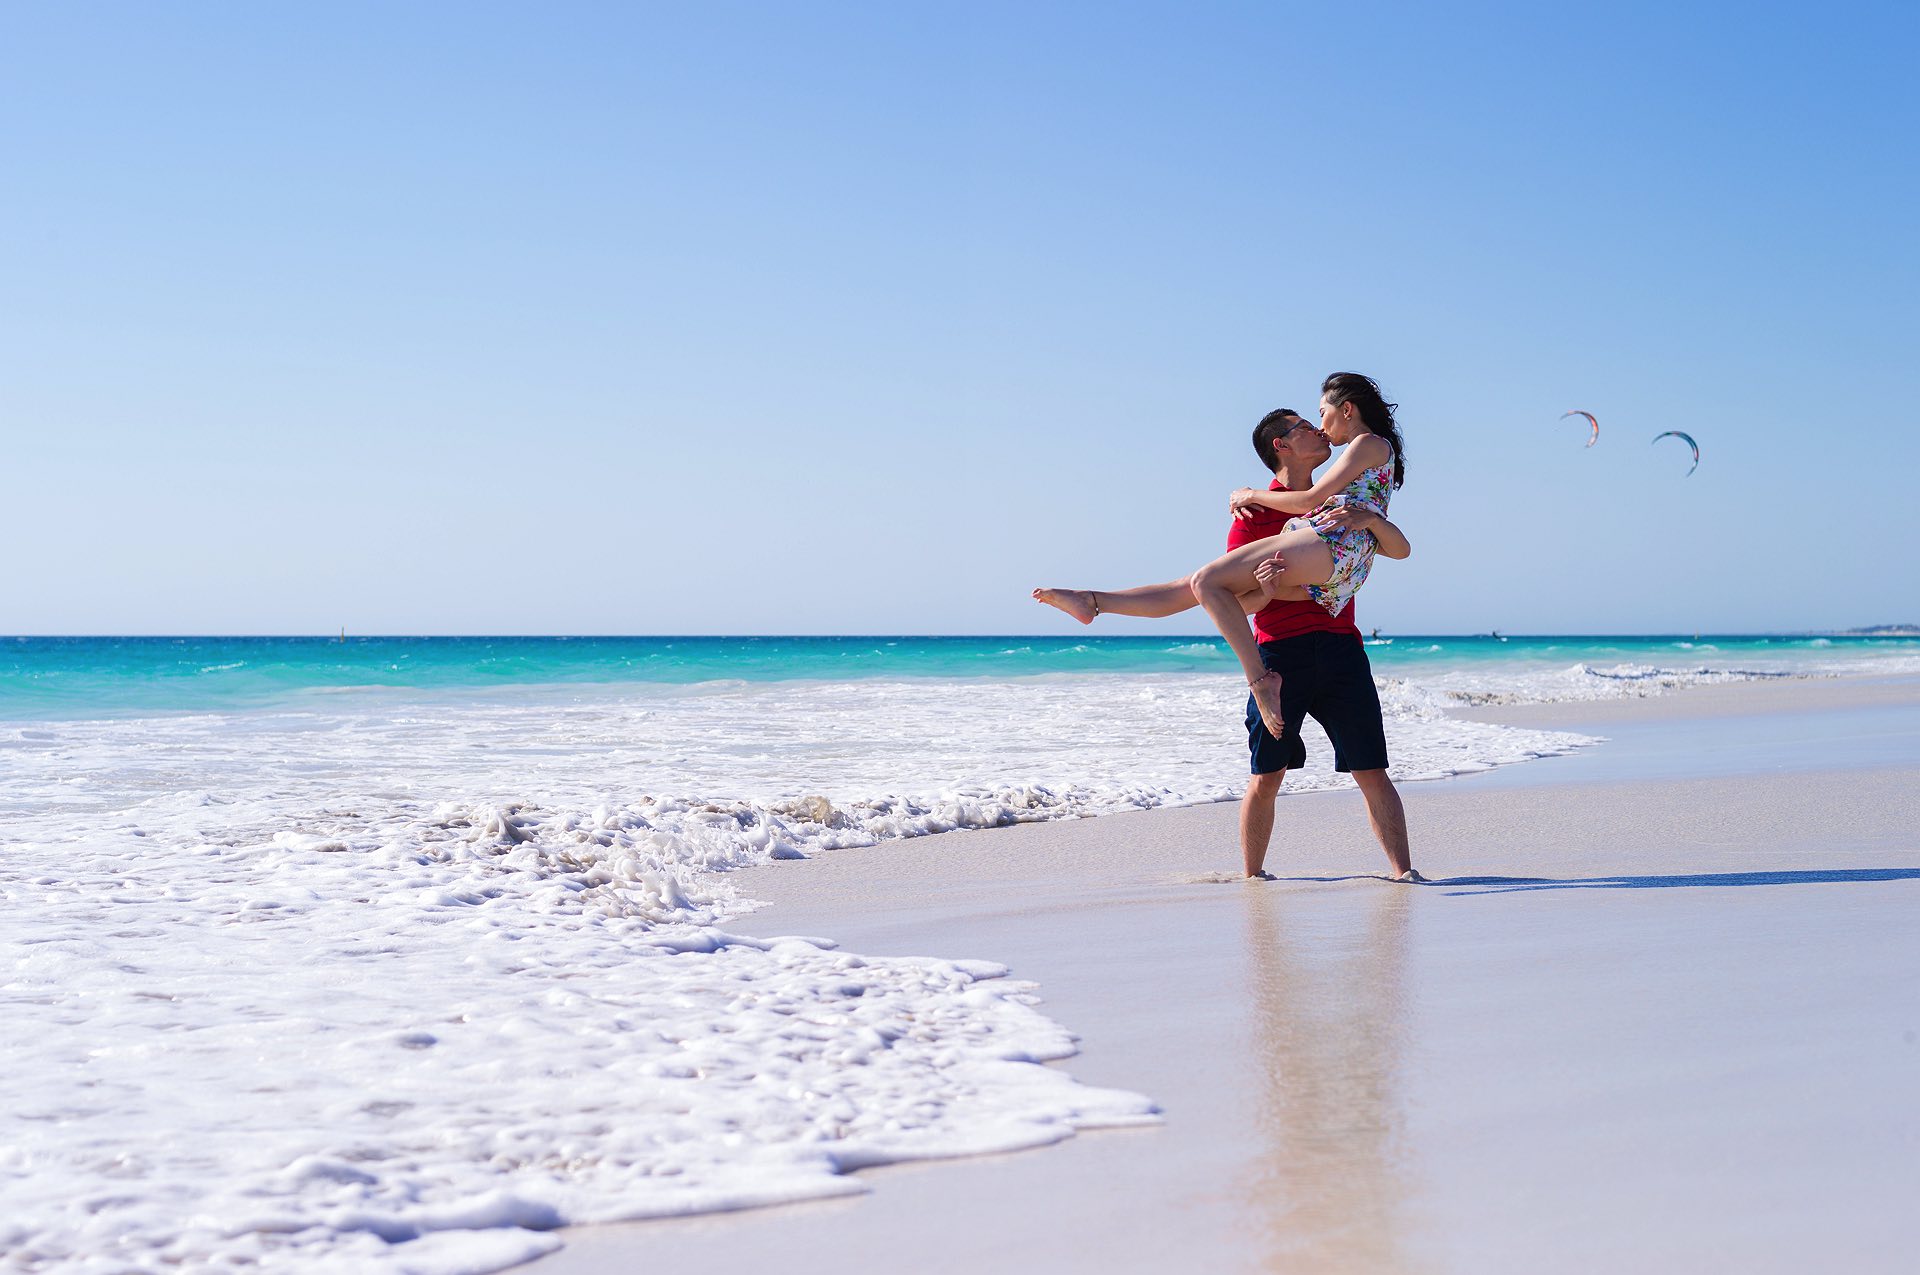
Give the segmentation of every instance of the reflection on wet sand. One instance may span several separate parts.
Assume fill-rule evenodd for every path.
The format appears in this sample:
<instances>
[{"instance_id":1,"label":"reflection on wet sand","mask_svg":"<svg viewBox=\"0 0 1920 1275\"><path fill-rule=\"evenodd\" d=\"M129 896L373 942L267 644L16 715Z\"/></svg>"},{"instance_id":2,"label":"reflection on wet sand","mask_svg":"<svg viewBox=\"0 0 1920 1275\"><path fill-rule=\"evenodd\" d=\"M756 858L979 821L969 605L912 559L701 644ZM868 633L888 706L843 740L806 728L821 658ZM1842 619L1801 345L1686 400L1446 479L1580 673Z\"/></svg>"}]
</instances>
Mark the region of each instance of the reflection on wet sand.
<instances>
[{"instance_id":1,"label":"reflection on wet sand","mask_svg":"<svg viewBox=\"0 0 1920 1275\"><path fill-rule=\"evenodd\" d=\"M1250 1102L1265 1149L1249 1175L1249 1213L1267 1237L1265 1269L1278 1272L1404 1271L1416 1265L1401 1247L1404 1195L1411 1179L1402 1152L1407 924L1414 891L1359 883L1345 889L1271 887L1248 890L1246 948L1257 1071L1249 1077Z\"/></svg>"}]
</instances>

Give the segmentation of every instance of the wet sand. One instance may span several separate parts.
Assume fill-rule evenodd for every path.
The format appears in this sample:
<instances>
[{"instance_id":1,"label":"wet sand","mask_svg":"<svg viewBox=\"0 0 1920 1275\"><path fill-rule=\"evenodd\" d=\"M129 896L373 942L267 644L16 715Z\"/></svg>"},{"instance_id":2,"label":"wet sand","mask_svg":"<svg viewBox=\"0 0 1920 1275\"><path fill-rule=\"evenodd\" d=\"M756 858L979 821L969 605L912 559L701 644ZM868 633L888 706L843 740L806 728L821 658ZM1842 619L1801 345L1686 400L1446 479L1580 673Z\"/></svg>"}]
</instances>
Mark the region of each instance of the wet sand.
<instances>
[{"instance_id":1,"label":"wet sand","mask_svg":"<svg viewBox=\"0 0 1920 1275\"><path fill-rule=\"evenodd\" d=\"M550 1275L690 1264L809 1271L1163 1271L1909 1270L1910 1204L1920 1186L1920 926L1920 681L1749 683L1624 703L1475 709L1475 716L1608 735L1609 743L1572 756L1403 789L1426 887L1395 886L1367 875L1385 866L1352 791L1283 798L1267 883L1237 880L1234 807L1213 806L927 837L748 871L742 888L774 904L736 927L755 934L826 934L859 953L985 957L1040 985L1044 1011L1082 1035L1082 1054L1060 1065L1081 1080L1149 1093L1166 1111L1159 1128L1090 1132L1038 1152L867 1171L868 1195L754 1212L568 1230L567 1248L527 1269Z\"/></svg>"}]
</instances>

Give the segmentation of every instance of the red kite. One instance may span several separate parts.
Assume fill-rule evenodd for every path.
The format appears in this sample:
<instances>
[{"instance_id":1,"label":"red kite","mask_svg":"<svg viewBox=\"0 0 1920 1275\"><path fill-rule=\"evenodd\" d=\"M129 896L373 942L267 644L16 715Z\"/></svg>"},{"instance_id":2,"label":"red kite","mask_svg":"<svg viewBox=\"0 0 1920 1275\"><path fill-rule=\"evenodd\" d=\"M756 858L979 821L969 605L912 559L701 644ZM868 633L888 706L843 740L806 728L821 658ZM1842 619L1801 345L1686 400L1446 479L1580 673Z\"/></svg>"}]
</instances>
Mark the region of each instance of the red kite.
<instances>
[{"instance_id":1,"label":"red kite","mask_svg":"<svg viewBox=\"0 0 1920 1275\"><path fill-rule=\"evenodd\" d=\"M1591 424L1591 433L1586 446L1591 447L1597 441L1599 434L1599 426L1596 418L1591 413L1576 409L1563 413L1561 419L1573 416L1584 417Z\"/></svg>"}]
</instances>

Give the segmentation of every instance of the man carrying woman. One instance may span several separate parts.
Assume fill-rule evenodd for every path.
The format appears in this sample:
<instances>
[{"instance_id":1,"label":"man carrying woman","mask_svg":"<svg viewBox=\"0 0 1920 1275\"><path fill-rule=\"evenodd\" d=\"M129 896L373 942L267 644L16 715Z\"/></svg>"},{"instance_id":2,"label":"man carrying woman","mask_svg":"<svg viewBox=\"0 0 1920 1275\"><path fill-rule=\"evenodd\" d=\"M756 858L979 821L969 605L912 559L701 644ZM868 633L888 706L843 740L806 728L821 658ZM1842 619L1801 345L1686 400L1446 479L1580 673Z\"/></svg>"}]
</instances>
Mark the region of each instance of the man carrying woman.
<instances>
[{"instance_id":1,"label":"man carrying woman","mask_svg":"<svg viewBox=\"0 0 1920 1275\"><path fill-rule=\"evenodd\" d=\"M1340 372L1323 384L1320 429L1287 408L1267 414L1255 429L1254 446L1276 478L1268 490L1240 489L1230 500L1236 518L1226 555L1182 580L1118 591L1035 589L1034 597L1088 623L1100 613L1158 617L1205 605L1240 660L1251 687L1247 723L1253 775L1241 804L1240 837L1246 876L1261 877L1274 820L1274 805L1287 767L1305 764L1299 726L1306 715L1321 723L1334 747L1336 770L1352 775L1366 802L1370 825L1389 860L1391 880L1422 881L1412 867L1402 802L1390 778L1380 703L1351 604L1377 553L1406 558L1411 546L1385 515L1386 497L1405 472L1394 411L1369 378ZM1349 444L1346 452L1317 483L1313 472L1328 459L1334 442Z\"/></svg>"}]
</instances>

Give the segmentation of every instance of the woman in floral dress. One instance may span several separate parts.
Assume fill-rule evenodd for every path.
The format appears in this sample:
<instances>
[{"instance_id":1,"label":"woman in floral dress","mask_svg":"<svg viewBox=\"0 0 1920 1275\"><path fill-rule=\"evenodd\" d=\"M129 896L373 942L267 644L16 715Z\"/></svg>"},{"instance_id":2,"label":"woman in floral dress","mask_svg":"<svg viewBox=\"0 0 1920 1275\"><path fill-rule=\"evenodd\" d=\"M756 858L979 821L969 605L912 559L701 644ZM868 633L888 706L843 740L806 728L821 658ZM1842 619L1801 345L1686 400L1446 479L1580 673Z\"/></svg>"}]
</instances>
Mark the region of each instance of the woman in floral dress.
<instances>
[{"instance_id":1,"label":"woman in floral dress","mask_svg":"<svg viewBox=\"0 0 1920 1275\"><path fill-rule=\"evenodd\" d=\"M1240 596L1253 586L1269 596L1298 585L1331 613L1337 613L1366 580L1377 546L1372 532L1330 522L1327 515L1343 506L1358 505L1385 516L1390 492L1404 483L1404 451L1394 411L1371 378L1349 372L1332 374L1323 383L1320 404L1321 429L1332 444L1346 448L1309 490L1297 492L1242 490L1234 496L1235 507L1260 506L1297 515L1280 534L1233 551L1193 573L1192 590L1240 661L1263 721L1277 736L1284 727L1280 706L1280 675L1264 666Z\"/></svg>"}]
</instances>

